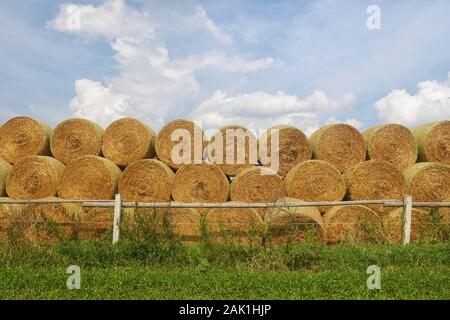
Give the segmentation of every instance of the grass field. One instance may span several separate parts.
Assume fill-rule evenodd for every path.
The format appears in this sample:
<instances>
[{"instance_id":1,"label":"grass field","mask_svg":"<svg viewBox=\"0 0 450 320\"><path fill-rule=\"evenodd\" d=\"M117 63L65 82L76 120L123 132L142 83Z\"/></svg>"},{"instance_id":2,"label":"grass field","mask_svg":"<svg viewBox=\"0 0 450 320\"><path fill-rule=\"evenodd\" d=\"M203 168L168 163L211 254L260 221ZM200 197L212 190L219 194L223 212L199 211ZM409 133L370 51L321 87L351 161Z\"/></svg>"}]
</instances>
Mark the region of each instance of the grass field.
<instances>
[{"instance_id":1,"label":"grass field","mask_svg":"<svg viewBox=\"0 0 450 320\"><path fill-rule=\"evenodd\" d=\"M262 246L244 247L231 245L207 244L186 247L175 241L124 241L114 247L106 242L72 242L42 245L0 244L0 299L7 299L450 299L450 243L446 243L403 246L378 244L365 246L343 245L336 247L309 244L280 247L266 247ZM66 283L68 276L66 269L71 265L78 265L81 269L81 290L67 290ZM370 264L381 267L381 290L367 290L366 282L370 275L365 272Z\"/></svg>"}]
</instances>

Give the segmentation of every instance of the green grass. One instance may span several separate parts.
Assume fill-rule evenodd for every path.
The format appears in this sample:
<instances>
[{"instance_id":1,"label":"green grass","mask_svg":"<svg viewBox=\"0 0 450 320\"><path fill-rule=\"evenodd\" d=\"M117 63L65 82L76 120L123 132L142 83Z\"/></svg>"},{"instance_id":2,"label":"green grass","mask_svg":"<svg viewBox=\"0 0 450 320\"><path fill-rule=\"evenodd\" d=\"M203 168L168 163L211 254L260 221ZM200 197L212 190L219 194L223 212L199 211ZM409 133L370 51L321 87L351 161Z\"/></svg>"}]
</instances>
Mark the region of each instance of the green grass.
<instances>
[{"instance_id":1,"label":"green grass","mask_svg":"<svg viewBox=\"0 0 450 320\"><path fill-rule=\"evenodd\" d=\"M0 299L450 299L450 243L421 244L406 246L380 244L363 246L347 245L332 247L316 244L278 247L223 245L208 243L187 247L176 241L129 241L113 246L106 242L81 242L75 241L56 244L0 244ZM81 266L82 279L81 290L70 291L66 287L67 276L66 269L71 265ZM381 268L381 290L367 290L367 267L374 264Z\"/></svg>"}]
</instances>

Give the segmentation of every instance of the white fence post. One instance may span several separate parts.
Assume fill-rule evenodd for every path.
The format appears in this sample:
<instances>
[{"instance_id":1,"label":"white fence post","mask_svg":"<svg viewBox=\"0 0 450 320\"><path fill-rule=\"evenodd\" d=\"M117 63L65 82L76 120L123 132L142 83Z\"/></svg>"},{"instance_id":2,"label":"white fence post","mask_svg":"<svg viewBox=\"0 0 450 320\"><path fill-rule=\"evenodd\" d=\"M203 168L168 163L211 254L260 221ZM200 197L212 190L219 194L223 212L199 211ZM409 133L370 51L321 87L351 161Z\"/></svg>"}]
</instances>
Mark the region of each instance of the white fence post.
<instances>
[{"instance_id":1,"label":"white fence post","mask_svg":"<svg viewBox=\"0 0 450 320\"><path fill-rule=\"evenodd\" d=\"M114 212L113 231L113 244L115 244L119 241L120 235L120 227L121 215L122 203L120 194L116 194L115 198L114 207Z\"/></svg>"},{"instance_id":2,"label":"white fence post","mask_svg":"<svg viewBox=\"0 0 450 320\"><path fill-rule=\"evenodd\" d=\"M412 216L412 196L410 195L406 195L404 199L404 216L403 237L403 245L406 245L410 243L411 230Z\"/></svg>"}]
</instances>

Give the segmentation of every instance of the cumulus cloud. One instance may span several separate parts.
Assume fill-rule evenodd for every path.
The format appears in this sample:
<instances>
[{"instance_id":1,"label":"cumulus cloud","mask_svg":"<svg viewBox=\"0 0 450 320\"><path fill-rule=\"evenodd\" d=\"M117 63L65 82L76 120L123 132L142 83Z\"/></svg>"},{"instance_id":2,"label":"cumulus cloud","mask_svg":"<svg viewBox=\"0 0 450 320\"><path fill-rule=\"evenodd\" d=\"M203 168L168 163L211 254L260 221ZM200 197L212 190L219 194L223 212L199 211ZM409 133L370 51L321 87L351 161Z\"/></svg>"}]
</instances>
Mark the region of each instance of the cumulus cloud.
<instances>
[{"instance_id":1,"label":"cumulus cloud","mask_svg":"<svg viewBox=\"0 0 450 320\"><path fill-rule=\"evenodd\" d=\"M58 15L48 23L49 27L61 32L74 33L84 37L107 39L115 55L119 74L107 79L104 83L87 79L78 80L75 84L76 95L70 103L75 115L91 119L105 126L112 121L125 116L139 117L158 128L171 116L177 112L181 113L199 97L201 86L194 73L207 67L227 72L248 73L269 68L276 62L273 58L251 60L220 52L212 51L180 58L172 58L164 42L155 30L147 14L131 8L122 0L105 0L98 6L88 5L76 6L80 19L80 28L71 28L68 22L74 13L72 4L61 5ZM210 32L222 42L227 42L227 36L213 23L204 10L199 7L194 17Z\"/></svg>"},{"instance_id":2,"label":"cumulus cloud","mask_svg":"<svg viewBox=\"0 0 450 320\"><path fill-rule=\"evenodd\" d=\"M378 116L382 119L388 122L394 122L403 124L408 126L415 126L423 123L450 118L450 71L447 80L442 82L434 81L426 81L422 82L417 85L417 93L413 96L405 90L394 90L385 97L375 103L375 107L378 112Z\"/></svg>"},{"instance_id":3,"label":"cumulus cloud","mask_svg":"<svg viewBox=\"0 0 450 320\"><path fill-rule=\"evenodd\" d=\"M232 124L240 124L245 126L250 129L257 131L278 124L288 124L293 125L299 128L307 134L311 134L321 126L320 117L323 115L337 113L353 106L356 102L356 98L353 94L348 94L338 100L330 99L323 91L315 91L310 96L303 100L294 95L288 95L282 92L271 94L259 91L247 94L230 97L224 92L219 90L211 97L203 102L192 112L191 116L197 121L202 123L205 128L216 128Z\"/></svg>"}]
</instances>

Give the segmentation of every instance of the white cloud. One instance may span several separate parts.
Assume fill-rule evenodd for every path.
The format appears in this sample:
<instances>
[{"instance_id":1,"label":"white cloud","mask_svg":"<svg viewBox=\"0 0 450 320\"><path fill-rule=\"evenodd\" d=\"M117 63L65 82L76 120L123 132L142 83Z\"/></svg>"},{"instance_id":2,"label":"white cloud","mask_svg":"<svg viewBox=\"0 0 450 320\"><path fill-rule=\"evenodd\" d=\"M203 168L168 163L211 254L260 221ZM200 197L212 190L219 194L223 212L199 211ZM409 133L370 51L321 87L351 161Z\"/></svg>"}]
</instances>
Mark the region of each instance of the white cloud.
<instances>
[{"instance_id":1,"label":"white cloud","mask_svg":"<svg viewBox=\"0 0 450 320\"><path fill-rule=\"evenodd\" d=\"M274 95L259 91L248 94L231 97L227 97L227 94L219 90L192 112L191 117L197 121L201 121L204 127L209 128L214 127L216 128L232 124L239 124L255 131L279 124L288 124L293 125L299 128L307 134L311 134L321 125L320 118L322 115L331 114L344 110L353 106L357 99L351 94L345 95L342 99L336 100L330 99L323 91L316 91L304 100L300 100L297 96L284 94L283 92L279 92Z\"/></svg>"},{"instance_id":2,"label":"white cloud","mask_svg":"<svg viewBox=\"0 0 450 320\"><path fill-rule=\"evenodd\" d=\"M347 119L343 121L340 121L335 118L329 118L325 123L325 125L341 123L344 123L352 126L357 129L361 129L363 127L363 123L358 120L354 118Z\"/></svg>"},{"instance_id":3,"label":"white cloud","mask_svg":"<svg viewBox=\"0 0 450 320\"><path fill-rule=\"evenodd\" d=\"M406 125L413 126L428 122L450 118L450 73L449 71L447 81L440 82L436 81L426 81L422 82L417 85L418 90L415 95L411 95L405 90L394 90L385 97L375 103L375 107L378 112L378 116L382 119L388 122L394 122Z\"/></svg>"},{"instance_id":4,"label":"white cloud","mask_svg":"<svg viewBox=\"0 0 450 320\"><path fill-rule=\"evenodd\" d=\"M61 32L75 33L83 37L94 39L100 37L108 40L115 55L119 74L108 79L103 83L86 79L75 81L76 96L72 100L70 105L75 115L91 119L105 126L112 121L125 116L140 117L157 129L170 117L182 113L189 105L193 105L200 95L201 87L195 76L196 71L207 68L236 73L247 73L270 68L276 61L272 58L250 60L220 52L212 51L175 59L171 57L168 48L153 27L148 15L144 12L139 12L130 7L122 0L105 0L98 6L86 5L80 6L81 28L72 30L67 24L69 4L62 5L56 18L48 23L49 27ZM223 41L227 39L226 35L210 20L203 9L198 8L196 16L207 30Z\"/></svg>"},{"instance_id":5,"label":"white cloud","mask_svg":"<svg viewBox=\"0 0 450 320\"><path fill-rule=\"evenodd\" d=\"M222 43L225 44L229 44L233 42L233 38L231 36L227 34L212 21L208 16L205 10L200 6L199 5L196 9L196 15L197 21L209 31L210 31L213 36Z\"/></svg>"}]
</instances>

